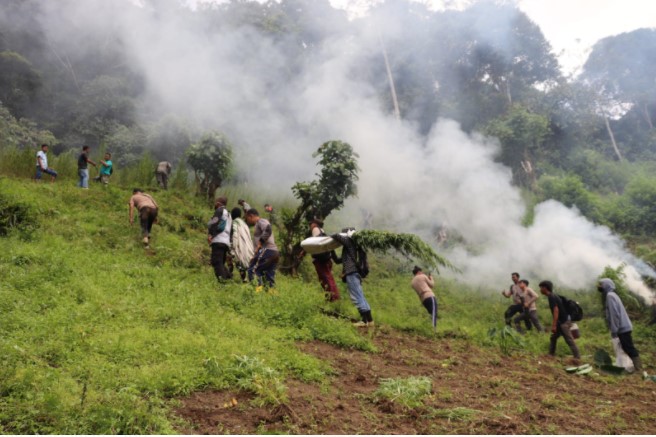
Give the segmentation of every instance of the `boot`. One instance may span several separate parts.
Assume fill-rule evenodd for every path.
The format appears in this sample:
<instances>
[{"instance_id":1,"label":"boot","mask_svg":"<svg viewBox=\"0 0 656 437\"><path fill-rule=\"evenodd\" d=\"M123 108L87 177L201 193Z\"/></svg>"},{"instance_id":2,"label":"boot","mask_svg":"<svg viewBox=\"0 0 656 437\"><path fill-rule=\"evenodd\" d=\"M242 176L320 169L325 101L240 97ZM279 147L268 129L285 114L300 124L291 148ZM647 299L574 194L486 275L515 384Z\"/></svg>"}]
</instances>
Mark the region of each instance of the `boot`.
<instances>
[{"instance_id":1,"label":"boot","mask_svg":"<svg viewBox=\"0 0 656 437\"><path fill-rule=\"evenodd\" d=\"M640 371L642 370L642 366L640 357L633 357L632 360L634 365L635 371Z\"/></svg>"}]
</instances>

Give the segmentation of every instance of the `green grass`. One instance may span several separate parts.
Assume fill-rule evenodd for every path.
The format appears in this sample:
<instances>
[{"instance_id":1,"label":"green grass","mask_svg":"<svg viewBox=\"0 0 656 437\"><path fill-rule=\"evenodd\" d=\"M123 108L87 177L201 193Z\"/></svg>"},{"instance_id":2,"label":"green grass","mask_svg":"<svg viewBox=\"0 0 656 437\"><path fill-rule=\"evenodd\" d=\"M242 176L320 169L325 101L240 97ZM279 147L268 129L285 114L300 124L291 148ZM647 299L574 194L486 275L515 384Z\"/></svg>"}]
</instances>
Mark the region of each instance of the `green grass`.
<instances>
[{"instance_id":1,"label":"green grass","mask_svg":"<svg viewBox=\"0 0 656 437\"><path fill-rule=\"evenodd\" d=\"M421 406L425 397L430 395L432 390L432 380L427 377L410 377L406 378L388 378L380 380L379 389L373 394L377 398L386 399L399 404L407 408L415 408Z\"/></svg>"},{"instance_id":2,"label":"green grass","mask_svg":"<svg viewBox=\"0 0 656 437\"><path fill-rule=\"evenodd\" d=\"M152 192L161 207L160 223L153 228L152 252L145 252L140 243L138 224L130 227L126 216L130 187L92 185L90 190L77 190L73 180L62 179L55 184L0 178L0 220L4 211L16 211L21 220L6 221L7 235L0 237L0 432L7 434L105 434L116 433L145 434L174 433L176 424L170 413L175 397L208 388L250 391L260 406L286 402L286 379L293 378L325 385L334 370L317 358L302 353L294 346L297 341L321 340L341 347L376 352L370 336L352 327L349 319L358 317L343 283L338 283L344 299L336 304L327 303L307 259L301 269L307 280L278 276L277 295L256 293L253 286L236 283L218 284L210 267L204 227L212 212L205 202L178 190ZM500 347L487 335L490 328L503 326L503 313L509 302L496 292L469 287L455 281L436 277L440 316L436 338L428 315L410 287L410 265L385 257L371 256L371 274L362 284L377 324L433 339L458 338L485 347ZM600 347L610 351L610 341L601 318L589 318L580 323L582 337L578 342L585 357ZM540 355L547 351L548 335L523 335L523 346L510 351L515 354ZM637 324L635 340L647 364L653 355L654 329ZM597 294L568 292L568 297L578 299L588 314L599 305ZM228 187L231 203L242 197L259 203L265 199L238 187ZM446 410L442 413L456 421L474 415L471 411ZM544 297L539 300L539 316L548 327L549 314ZM567 346L560 340L558 354L568 356Z\"/></svg>"}]
</instances>

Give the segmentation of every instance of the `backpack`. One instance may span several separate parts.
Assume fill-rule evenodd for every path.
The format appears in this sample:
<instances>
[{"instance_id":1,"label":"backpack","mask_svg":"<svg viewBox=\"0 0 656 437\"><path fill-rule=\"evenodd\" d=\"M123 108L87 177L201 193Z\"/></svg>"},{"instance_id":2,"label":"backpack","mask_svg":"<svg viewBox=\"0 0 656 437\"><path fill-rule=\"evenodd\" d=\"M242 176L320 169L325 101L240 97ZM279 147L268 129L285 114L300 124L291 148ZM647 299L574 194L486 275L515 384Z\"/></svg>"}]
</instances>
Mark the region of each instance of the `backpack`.
<instances>
[{"instance_id":1,"label":"backpack","mask_svg":"<svg viewBox=\"0 0 656 437\"><path fill-rule=\"evenodd\" d=\"M221 233L224 232L227 222L227 220L223 218L224 213L225 209L224 207L219 207L216 211L214 215L210 221L208 225L208 232L212 238Z\"/></svg>"},{"instance_id":2,"label":"backpack","mask_svg":"<svg viewBox=\"0 0 656 437\"><path fill-rule=\"evenodd\" d=\"M367 278L369 271L369 266L367 258L367 254L365 250L358 246L356 248L356 267L361 278Z\"/></svg>"},{"instance_id":3,"label":"backpack","mask_svg":"<svg viewBox=\"0 0 656 437\"><path fill-rule=\"evenodd\" d=\"M572 322L582 321L583 315L583 311L581 307L578 302L574 301L563 296L559 295L563 303L564 308L568 313Z\"/></svg>"}]
</instances>

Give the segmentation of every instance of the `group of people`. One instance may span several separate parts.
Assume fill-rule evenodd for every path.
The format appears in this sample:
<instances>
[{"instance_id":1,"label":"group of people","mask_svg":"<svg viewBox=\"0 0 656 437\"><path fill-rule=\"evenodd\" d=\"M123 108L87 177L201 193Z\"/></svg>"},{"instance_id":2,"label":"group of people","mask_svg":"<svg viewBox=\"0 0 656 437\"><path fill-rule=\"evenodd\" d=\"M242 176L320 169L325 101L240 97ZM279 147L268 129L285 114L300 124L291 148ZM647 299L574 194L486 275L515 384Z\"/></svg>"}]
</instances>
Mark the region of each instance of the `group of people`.
<instances>
[{"instance_id":1,"label":"group of people","mask_svg":"<svg viewBox=\"0 0 656 437\"><path fill-rule=\"evenodd\" d=\"M272 223L276 221L276 215L270 203L263 205L271 220L261 217L258 211L242 199L238 200L238 206L227 212L228 199L223 196L216 199L214 214L208 224L208 242L211 247L211 263L218 281L230 280L236 267L243 282L257 280L257 290L272 289L275 285L275 276L280 256L275 240ZM330 236L342 245L342 256L338 257L334 251L312 255L312 260L320 283L329 301L340 300L340 294L332 272L333 262L343 265L342 279L347 285L349 297L360 313L362 321L356 322L356 326L374 326L371 310L362 290L362 274L357 264L357 249L352 237L355 229L347 228ZM599 281L598 290L602 293L606 322L613 339L617 339L622 349L631 359L637 371L642 367L638 350L634 346L632 338L632 324L611 279L604 278ZM518 272L512 272L512 285L501 293L513 301L504 314L506 325L514 324L516 330L524 334L523 322L527 332L534 327L539 332L546 332L537 316L537 302L539 295L529 287L529 281L521 278ZM552 281L545 280L539 283L540 292L547 297L552 316L549 355L555 355L557 340L562 336L570 348L575 359L580 360L580 353L573 332L573 321L562 299L554 291ZM152 226L157 220L159 207L153 197L136 187L129 201L129 222L133 225L135 209L138 213L144 246L149 247ZM434 329L437 323L438 303L433 291L434 283L431 273L425 274L420 267L414 266L411 285L431 317ZM89 174L88 165L99 166L89 158L90 147L84 145L77 161L79 179L78 187L88 189ZM48 165L48 144L43 144L36 156L36 180L40 180L43 174L51 175L51 183L56 180L58 173ZM107 185L113 169L110 152L106 152L100 163L99 176L94 179ZM160 188L167 189L171 166L170 162L162 161L157 166L155 173ZM312 237L326 236L321 219L316 218L310 222L309 232ZM249 226L254 228L252 240Z\"/></svg>"},{"instance_id":2,"label":"group of people","mask_svg":"<svg viewBox=\"0 0 656 437\"><path fill-rule=\"evenodd\" d=\"M90 146L84 145L77 159L78 177L79 178L77 186L83 189L89 189L89 165L95 166L98 170L98 174L94 181L99 182L105 185L109 185L110 177L113 173L112 153L106 152L102 160L97 163L89 158ZM48 165L48 155L49 146L42 143L41 148L36 155L36 165L35 180L40 181L45 173L51 177L50 182L54 183L58 175L55 169ZM170 175L172 167L170 162L166 161L162 161L157 164L155 171L155 175L159 186L163 189L168 189L168 179Z\"/></svg>"},{"instance_id":3,"label":"group of people","mask_svg":"<svg viewBox=\"0 0 656 437\"><path fill-rule=\"evenodd\" d=\"M614 282L608 278L603 278L598 282L597 289L602 295L606 323L612 338L618 340L622 350L632 359L634 370L641 370L642 366L639 353L633 343L632 334L633 327L625 308L617 292ZM520 278L519 273L513 272L511 278L513 282L508 290L502 290L503 296L513 299L513 303L507 309L504 316L507 326L514 322L517 331L524 332L520 324L523 320L528 331L533 325L538 332L546 332L543 328L537 315L537 304L538 294L529 287L529 281ZM540 293L547 297L549 306L552 316L549 354L555 356L557 341L562 336L569 347L576 361L580 360L581 356L575 338L577 337L572 317L564 299L555 292L553 283L547 279L539 283Z\"/></svg>"},{"instance_id":4,"label":"group of people","mask_svg":"<svg viewBox=\"0 0 656 437\"><path fill-rule=\"evenodd\" d=\"M98 167L98 164L89 158L90 147L85 145L82 150L77 159L78 176L79 178L77 186L83 189L88 189L89 176L89 172L88 168L89 164L97 168L99 172L97 177L93 180L108 185L110 176L113 172L113 164L111 160L111 153L106 152L103 159L99 161L100 167ZM36 153L36 166L35 181L40 181L45 173L51 177L50 183L54 183L58 174L53 168L48 165L48 158L47 154L50 147L46 144L41 144L41 150Z\"/></svg>"}]
</instances>

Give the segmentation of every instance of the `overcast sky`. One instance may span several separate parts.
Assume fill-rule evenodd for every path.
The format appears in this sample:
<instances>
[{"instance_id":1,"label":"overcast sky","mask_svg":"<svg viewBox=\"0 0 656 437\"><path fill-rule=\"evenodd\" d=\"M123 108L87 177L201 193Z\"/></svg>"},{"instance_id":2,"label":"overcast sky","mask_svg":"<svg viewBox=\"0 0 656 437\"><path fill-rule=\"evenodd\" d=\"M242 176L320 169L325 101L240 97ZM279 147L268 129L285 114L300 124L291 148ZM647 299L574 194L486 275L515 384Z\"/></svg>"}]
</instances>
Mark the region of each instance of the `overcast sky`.
<instances>
[{"instance_id":1,"label":"overcast sky","mask_svg":"<svg viewBox=\"0 0 656 437\"><path fill-rule=\"evenodd\" d=\"M656 27L656 1L648 0L519 0L519 6L541 29L546 38L550 41L555 52L559 58L564 74L574 73L584 63L590 48L596 41L605 37L622 33L645 27Z\"/></svg>"},{"instance_id":2,"label":"overcast sky","mask_svg":"<svg viewBox=\"0 0 656 437\"><path fill-rule=\"evenodd\" d=\"M554 52L558 57L564 74L576 73L585 61L592 45L601 38L645 27L656 27L656 0L516 0L520 7L540 28L552 45ZM367 4L375 3L381 0L330 0L334 7L348 8L356 15L365 8ZM415 0L436 9L442 9L445 3L454 5L471 3L471 0Z\"/></svg>"}]
</instances>

